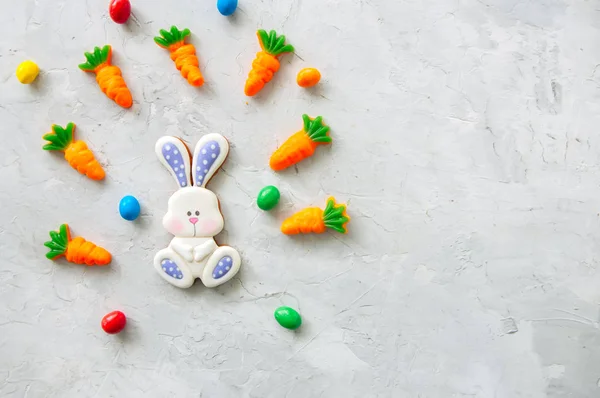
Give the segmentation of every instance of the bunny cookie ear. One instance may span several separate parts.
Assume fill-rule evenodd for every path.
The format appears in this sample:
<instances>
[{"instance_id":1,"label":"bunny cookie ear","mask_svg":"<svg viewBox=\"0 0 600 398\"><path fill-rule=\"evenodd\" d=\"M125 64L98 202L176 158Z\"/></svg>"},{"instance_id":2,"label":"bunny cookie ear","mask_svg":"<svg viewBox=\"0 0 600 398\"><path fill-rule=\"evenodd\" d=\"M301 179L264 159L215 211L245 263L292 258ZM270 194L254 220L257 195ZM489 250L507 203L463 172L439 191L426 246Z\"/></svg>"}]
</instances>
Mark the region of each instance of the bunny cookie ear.
<instances>
[{"instance_id":1,"label":"bunny cookie ear","mask_svg":"<svg viewBox=\"0 0 600 398\"><path fill-rule=\"evenodd\" d=\"M229 152L229 143L224 137L219 134L214 133L203 136L196 145L193 156L192 171L194 185L200 187L205 187L208 182L224 162Z\"/></svg>"},{"instance_id":2,"label":"bunny cookie ear","mask_svg":"<svg viewBox=\"0 0 600 398\"><path fill-rule=\"evenodd\" d=\"M171 173L177 182L180 188L191 186L190 175L190 158L188 150L185 144L178 138L170 136L165 136L158 139L155 148L156 153L160 161Z\"/></svg>"}]
</instances>

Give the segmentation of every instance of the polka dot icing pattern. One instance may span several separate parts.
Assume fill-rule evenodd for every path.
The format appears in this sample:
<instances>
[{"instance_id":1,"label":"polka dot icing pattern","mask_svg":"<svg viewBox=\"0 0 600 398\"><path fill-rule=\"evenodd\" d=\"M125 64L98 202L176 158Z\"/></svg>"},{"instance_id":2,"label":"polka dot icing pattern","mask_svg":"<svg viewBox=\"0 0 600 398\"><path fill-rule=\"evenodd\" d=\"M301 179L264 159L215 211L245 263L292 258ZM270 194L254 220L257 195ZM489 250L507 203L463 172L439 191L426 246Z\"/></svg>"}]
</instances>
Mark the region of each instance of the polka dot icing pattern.
<instances>
[{"instance_id":1,"label":"polka dot icing pattern","mask_svg":"<svg viewBox=\"0 0 600 398\"><path fill-rule=\"evenodd\" d=\"M200 186L202 185L207 174L218 157L220 153L220 148L219 144L215 141L208 141L202 148L198 153L198 156L196 164L195 177L196 185Z\"/></svg>"},{"instance_id":2,"label":"polka dot icing pattern","mask_svg":"<svg viewBox=\"0 0 600 398\"><path fill-rule=\"evenodd\" d=\"M169 166L175 173L177 177L178 182L181 187L187 187L187 178L186 173L185 166L182 155L180 151L177 147L170 143L165 143L162 148L162 153Z\"/></svg>"},{"instance_id":3,"label":"polka dot icing pattern","mask_svg":"<svg viewBox=\"0 0 600 398\"><path fill-rule=\"evenodd\" d=\"M183 275L179 267L172 261L168 259L164 259L161 263L163 271L167 274L173 278L178 279L182 279Z\"/></svg>"},{"instance_id":4,"label":"polka dot icing pattern","mask_svg":"<svg viewBox=\"0 0 600 398\"><path fill-rule=\"evenodd\" d=\"M214 279L219 279L224 276L231 270L232 264L232 258L229 256L224 256L218 263L214 270L212 275Z\"/></svg>"}]
</instances>

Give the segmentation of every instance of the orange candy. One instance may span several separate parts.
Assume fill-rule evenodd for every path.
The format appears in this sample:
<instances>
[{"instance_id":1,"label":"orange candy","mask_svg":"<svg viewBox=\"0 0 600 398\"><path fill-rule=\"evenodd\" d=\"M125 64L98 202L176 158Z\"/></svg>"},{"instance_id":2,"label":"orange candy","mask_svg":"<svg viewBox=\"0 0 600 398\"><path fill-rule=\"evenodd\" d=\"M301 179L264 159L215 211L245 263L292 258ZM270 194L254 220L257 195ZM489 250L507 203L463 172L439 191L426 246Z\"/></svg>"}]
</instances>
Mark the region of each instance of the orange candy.
<instances>
[{"instance_id":1,"label":"orange candy","mask_svg":"<svg viewBox=\"0 0 600 398\"><path fill-rule=\"evenodd\" d=\"M245 86L244 91L247 96L254 96L272 79L275 73L279 70L280 64L278 57L285 53L294 51L294 46L285 43L285 35L278 36L273 29L268 34L265 30L259 29L257 34L262 51L258 52L252 64L252 68L249 73Z\"/></svg>"},{"instance_id":2,"label":"orange candy","mask_svg":"<svg viewBox=\"0 0 600 398\"><path fill-rule=\"evenodd\" d=\"M275 151L271 157L270 162L270 166L274 171L279 171L291 166L314 154L316 148L320 145L330 144L332 140L329 136L329 126L323 124L321 115L312 120L307 114L302 115L304 124L303 129L294 134L285 141L282 146Z\"/></svg>"},{"instance_id":3,"label":"orange candy","mask_svg":"<svg viewBox=\"0 0 600 398\"><path fill-rule=\"evenodd\" d=\"M97 82L103 92L111 99L124 108L130 108L132 105L132 96L122 76L122 73L119 67L112 65L112 48L109 44L101 48L95 47L93 52L85 54L87 62L79 65L80 70L90 73L95 73Z\"/></svg>"},{"instance_id":4,"label":"orange candy","mask_svg":"<svg viewBox=\"0 0 600 398\"><path fill-rule=\"evenodd\" d=\"M49 231L51 239L43 244L51 250L45 255L48 259L53 260L65 256L67 261L78 264L85 264L89 266L98 265L105 265L111 262L111 254L105 249L92 243L81 237L72 238L68 224L62 224L58 231Z\"/></svg>"},{"instance_id":5,"label":"orange candy","mask_svg":"<svg viewBox=\"0 0 600 398\"><path fill-rule=\"evenodd\" d=\"M315 86L319 82L321 78L321 74L317 69L313 68L304 68L298 73L297 78L297 84L301 87L307 88Z\"/></svg>"},{"instance_id":6,"label":"orange candy","mask_svg":"<svg viewBox=\"0 0 600 398\"><path fill-rule=\"evenodd\" d=\"M176 26L172 26L170 31L160 29L161 36L155 37L154 40L159 46L169 50L171 59L175 62L176 67L184 78L186 78L189 84L196 87L201 87L204 83L204 78L199 68L199 62L194 45L185 43L186 38L191 34L189 29L179 30Z\"/></svg>"},{"instance_id":7,"label":"orange candy","mask_svg":"<svg viewBox=\"0 0 600 398\"><path fill-rule=\"evenodd\" d=\"M331 197L327 201L327 207L323 210L317 207L311 207L301 210L284 221L281 227L281 231L286 235L290 235L312 233L323 233L329 228L341 233L347 233L347 225L350 220L350 218L346 212L346 204L336 204L335 198Z\"/></svg>"}]
</instances>

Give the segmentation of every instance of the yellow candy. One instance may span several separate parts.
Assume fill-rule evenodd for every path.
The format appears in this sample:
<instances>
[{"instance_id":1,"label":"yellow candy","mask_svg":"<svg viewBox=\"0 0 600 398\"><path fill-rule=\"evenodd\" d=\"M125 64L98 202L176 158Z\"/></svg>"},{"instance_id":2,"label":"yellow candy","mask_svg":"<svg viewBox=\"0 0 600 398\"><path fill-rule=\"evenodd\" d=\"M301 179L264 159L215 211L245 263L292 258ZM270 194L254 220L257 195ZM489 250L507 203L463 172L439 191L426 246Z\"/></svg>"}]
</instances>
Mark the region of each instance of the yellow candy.
<instances>
[{"instance_id":1,"label":"yellow candy","mask_svg":"<svg viewBox=\"0 0 600 398\"><path fill-rule=\"evenodd\" d=\"M16 75L19 81L23 84L30 84L36 79L38 75L40 70L37 64L32 61L28 60L21 63L18 67L16 71Z\"/></svg>"}]
</instances>

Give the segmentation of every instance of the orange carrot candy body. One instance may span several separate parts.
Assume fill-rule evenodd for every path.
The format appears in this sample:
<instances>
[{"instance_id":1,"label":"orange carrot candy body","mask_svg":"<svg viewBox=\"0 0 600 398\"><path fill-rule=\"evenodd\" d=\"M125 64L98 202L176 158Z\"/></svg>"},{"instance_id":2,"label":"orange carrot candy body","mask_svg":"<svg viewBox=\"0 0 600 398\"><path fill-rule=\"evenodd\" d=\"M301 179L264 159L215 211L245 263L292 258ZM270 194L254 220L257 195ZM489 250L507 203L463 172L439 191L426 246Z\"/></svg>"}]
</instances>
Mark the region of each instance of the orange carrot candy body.
<instances>
[{"instance_id":1,"label":"orange carrot candy body","mask_svg":"<svg viewBox=\"0 0 600 398\"><path fill-rule=\"evenodd\" d=\"M252 64L252 68L249 73L245 86L245 94L248 96L254 96L272 79L274 75L279 69L280 63L277 57L284 53L294 51L293 45L285 45L285 35L277 36L276 32L272 29L269 34L263 29L256 31L262 51L258 52Z\"/></svg>"},{"instance_id":2,"label":"orange carrot candy body","mask_svg":"<svg viewBox=\"0 0 600 398\"><path fill-rule=\"evenodd\" d=\"M302 115L304 124L303 129L299 131L287 139L280 148L277 149L270 158L270 167L276 171L280 171L297 163L304 159L313 155L317 146L331 143L332 139L329 136L329 126L323 124L321 115L312 120L307 114Z\"/></svg>"},{"instance_id":3,"label":"orange carrot candy body","mask_svg":"<svg viewBox=\"0 0 600 398\"><path fill-rule=\"evenodd\" d=\"M65 158L74 169L94 180L101 180L105 177L105 173L98 161L95 158L93 153L88 148L85 142L78 140L74 140L74 131L76 127L74 123L69 123L66 128L56 125L52 125L53 132L44 135L42 138L50 142L43 147L44 150L51 150L64 151Z\"/></svg>"},{"instance_id":4,"label":"orange carrot candy body","mask_svg":"<svg viewBox=\"0 0 600 398\"><path fill-rule=\"evenodd\" d=\"M130 108L132 105L132 96L122 76L120 68L111 64L112 54L112 49L110 45L105 45L102 49L95 47L93 53L85 53L87 62L78 66L83 71L96 74L96 79L101 89L109 98L113 100L119 105L125 108Z\"/></svg>"},{"instance_id":5,"label":"orange carrot candy body","mask_svg":"<svg viewBox=\"0 0 600 398\"><path fill-rule=\"evenodd\" d=\"M105 265L111 262L111 254L103 248L98 246L91 242L87 241L83 237L78 237L71 239L70 231L67 224L62 224L58 232L54 231L49 232L51 239L43 244L51 250L45 256L52 261L65 255L67 261L78 264L85 264L89 266L96 265Z\"/></svg>"},{"instance_id":6,"label":"orange carrot candy body","mask_svg":"<svg viewBox=\"0 0 600 398\"><path fill-rule=\"evenodd\" d=\"M281 231L287 235L313 233L323 233L328 227L341 233L347 233L346 226L350 219L346 212L346 205L335 203L335 198L330 197L327 202L327 207L323 210L317 207L312 207L304 209L285 220L281 227Z\"/></svg>"},{"instance_id":7,"label":"orange carrot candy body","mask_svg":"<svg viewBox=\"0 0 600 398\"><path fill-rule=\"evenodd\" d=\"M203 85L204 79L199 67L199 63L194 45L185 43L185 38L191 34L190 29L185 29L181 31L176 27L172 25L170 32L165 30L160 30L161 37L155 37L154 40L158 45L169 50L171 59L175 62L177 70L180 70L182 76L187 79L190 85L199 87Z\"/></svg>"}]
</instances>

